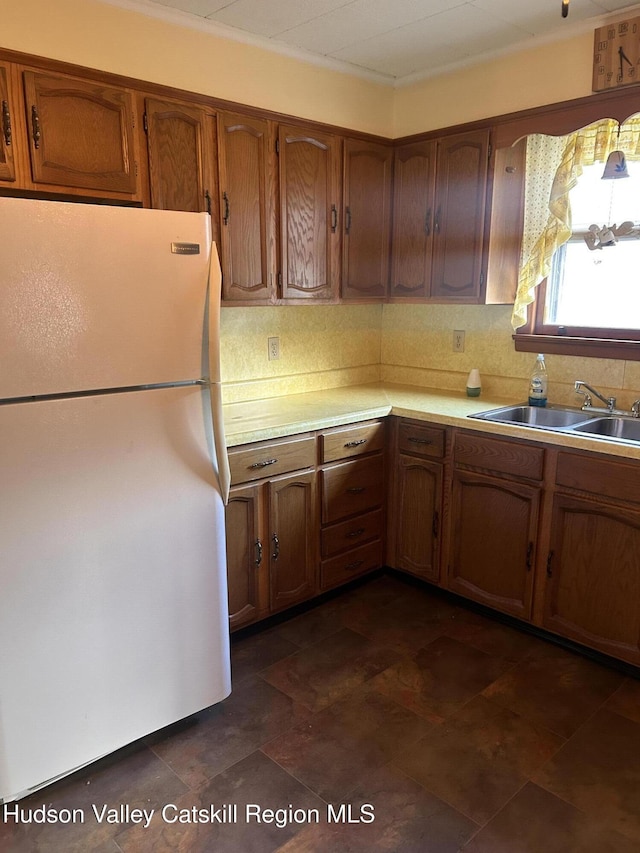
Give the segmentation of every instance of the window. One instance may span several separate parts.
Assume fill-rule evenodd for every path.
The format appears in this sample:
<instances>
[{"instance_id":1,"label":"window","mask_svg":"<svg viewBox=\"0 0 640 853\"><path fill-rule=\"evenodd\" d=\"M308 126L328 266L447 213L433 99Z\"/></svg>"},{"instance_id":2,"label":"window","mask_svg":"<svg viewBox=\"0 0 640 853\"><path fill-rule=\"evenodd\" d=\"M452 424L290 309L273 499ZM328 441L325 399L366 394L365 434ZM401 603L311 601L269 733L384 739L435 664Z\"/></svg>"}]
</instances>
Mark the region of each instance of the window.
<instances>
[{"instance_id":1,"label":"window","mask_svg":"<svg viewBox=\"0 0 640 853\"><path fill-rule=\"evenodd\" d=\"M544 295L541 322L536 322L536 329L544 333L587 334L593 337L613 337L602 330L617 330L626 337L640 338L640 190L640 163L628 163L629 178L602 180L603 166L600 162L585 166L577 184L569 193L572 215L572 237L554 253Z\"/></svg>"},{"instance_id":2,"label":"window","mask_svg":"<svg viewBox=\"0 0 640 853\"><path fill-rule=\"evenodd\" d=\"M562 138L562 155L547 149L547 157L559 157L556 171L545 189L544 206L548 219L530 235L525 222L525 239L519 285L526 282L527 288L519 289L520 304L514 305L515 349L640 360L640 121L635 117L619 127L614 121L604 121ZM612 162L620 158L619 167L627 170L629 177L602 179L608 154L619 149L629 152L628 159L612 153ZM536 160L527 161L527 193L536 166ZM525 325L523 311L532 300ZM532 157L539 157L539 151L531 145Z\"/></svg>"}]
</instances>

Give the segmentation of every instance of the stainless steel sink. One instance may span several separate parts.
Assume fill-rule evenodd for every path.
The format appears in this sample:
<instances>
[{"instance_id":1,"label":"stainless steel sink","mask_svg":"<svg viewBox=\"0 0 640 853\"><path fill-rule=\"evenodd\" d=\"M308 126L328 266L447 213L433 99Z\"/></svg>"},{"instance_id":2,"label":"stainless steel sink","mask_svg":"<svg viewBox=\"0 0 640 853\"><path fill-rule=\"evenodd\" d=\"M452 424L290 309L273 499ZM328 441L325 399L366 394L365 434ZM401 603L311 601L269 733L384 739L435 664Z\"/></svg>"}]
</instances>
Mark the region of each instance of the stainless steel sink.
<instances>
[{"instance_id":1,"label":"stainless steel sink","mask_svg":"<svg viewBox=\"0 0 640 853\"><path fill-rule=\"evenodd\" d=\"M509 406L472 415L468 417L504 423L516 424L547 429L564 429L578 424L582 424L597 416L580 411L562 407L535 407L524 405Z\"/></svg>"},{"instance_id":2,"label":"stainless steel sink","mask_svg":"<svg viewBox=\"0 0 640 853\"><path fill-rule=\"evenodd\" d=\"M503 407L471 415L467 417L490 421L536 428L545 430L560 431L610 440L634 442L640 443L640 418L610 415L604 416L599 412L588 412L561 406L533 407L523 404Z\"/></svg>"},{"instance_id":3,"label":"stainless steel sink","mask_svg":"<svg viewBox=\"0 0 640 853\"><path fill-rule=\"evenodd\" d=\"M572 431L603 437L609 437L624 441L633 441L640 442L640 420L621 417L599 417L588 422L575 427Z\"/></svg>"}]
</instances>

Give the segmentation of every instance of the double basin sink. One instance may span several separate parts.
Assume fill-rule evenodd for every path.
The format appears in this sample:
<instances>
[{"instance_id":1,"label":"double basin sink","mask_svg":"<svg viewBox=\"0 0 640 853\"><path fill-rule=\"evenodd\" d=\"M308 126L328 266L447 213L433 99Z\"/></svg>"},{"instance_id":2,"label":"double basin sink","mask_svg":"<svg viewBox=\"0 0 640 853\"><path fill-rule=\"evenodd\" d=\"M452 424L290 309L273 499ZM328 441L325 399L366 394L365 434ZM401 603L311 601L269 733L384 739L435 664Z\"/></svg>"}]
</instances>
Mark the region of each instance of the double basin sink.
<instances>
[{"instance_id":1,"label":"double basin sink","mask_svg":"<svg viewBox=\"0 0 640 853\"><path fill-rule=\"evenodd\" d=\"M576 434L619 441L640 443L640 419L631 417L602 414L562 407L532 407L524 404L499 408L472 415L468 417L490 421Z\"/></svg>"}]
</instances>

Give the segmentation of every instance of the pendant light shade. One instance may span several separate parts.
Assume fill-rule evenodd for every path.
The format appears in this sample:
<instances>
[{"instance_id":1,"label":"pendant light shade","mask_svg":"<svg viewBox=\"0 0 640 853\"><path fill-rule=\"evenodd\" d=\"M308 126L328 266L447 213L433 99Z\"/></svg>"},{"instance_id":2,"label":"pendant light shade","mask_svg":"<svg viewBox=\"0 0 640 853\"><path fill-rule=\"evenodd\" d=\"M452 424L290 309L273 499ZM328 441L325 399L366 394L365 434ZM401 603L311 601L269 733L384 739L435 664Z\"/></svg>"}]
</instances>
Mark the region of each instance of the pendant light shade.
<instances>
[{"instance_id":1,"label":"pendant light shade","mask_svg":"<svg viewBox=\"0 0 640 853\"><path fill-rule=\"evenodd\" d=\"M569 0L562 0L561 5L561 13L563 18L566 18L568 16L569 8Z\"/></svg>"},{"instance_id":2,"label":"pendant light shade","mask_svg":"<svg viewBox=\"0 0 640 853\"><path fill-rule=\"evenodd\" d=\"M621 151L617 150L610 153L606 163L602 179L608 179L629 178L625 154Z\"/></svg>"}]
</instances>

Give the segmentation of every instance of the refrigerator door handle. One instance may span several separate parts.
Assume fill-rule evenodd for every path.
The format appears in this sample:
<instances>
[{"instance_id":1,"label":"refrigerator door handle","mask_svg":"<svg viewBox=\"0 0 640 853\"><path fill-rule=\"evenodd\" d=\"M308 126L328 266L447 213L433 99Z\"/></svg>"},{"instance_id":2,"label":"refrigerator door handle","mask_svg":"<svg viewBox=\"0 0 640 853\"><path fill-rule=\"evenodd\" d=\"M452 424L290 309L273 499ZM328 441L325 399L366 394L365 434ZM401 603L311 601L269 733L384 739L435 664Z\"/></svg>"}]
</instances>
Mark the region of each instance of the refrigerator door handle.
<instances>
[{"instance_id":1,"label":"refrigerator door handle","mask_svg":"<svg viewBox=\"0 0 640 853\"><path fill-rule=\"evenodd\" d=\"M230 486L230 471L228 457L226 449L226 442L223 417L221 384L213 381L210 385L211 404L214 444L220 490L225 506L228 502Z\"/></svg>"}]
</instances>

